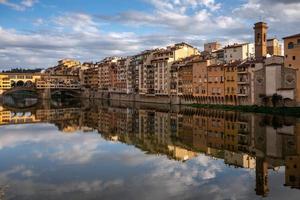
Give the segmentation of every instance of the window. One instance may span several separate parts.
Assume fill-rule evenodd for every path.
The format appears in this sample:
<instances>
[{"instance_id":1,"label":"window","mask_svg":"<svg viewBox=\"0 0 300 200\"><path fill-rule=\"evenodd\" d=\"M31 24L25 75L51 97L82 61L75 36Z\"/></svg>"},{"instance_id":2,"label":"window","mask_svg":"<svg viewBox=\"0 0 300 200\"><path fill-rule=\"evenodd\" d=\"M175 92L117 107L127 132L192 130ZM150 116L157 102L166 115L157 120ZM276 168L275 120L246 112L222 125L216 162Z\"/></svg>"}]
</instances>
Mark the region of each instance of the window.
<instances>
[{"instance_id":1,"label":"window","mask_svg":"<svg viewBox=\"0 0 300 200\"><path fill-rule=\"evenodd\" d=\"M257 32L257 42L259 43L261 41L260 37L261 37L259 32L258 34Z\"/></svg>"},{"instance_id":2,"label":"window","mask_svg":"<svg viewBox=\"0 0 300 200\"><path fill-rule=\"evenodd\" d=\"M288 49L293 49L294 48L294 44L295 43L291 42L289 43L288 44Z\"/></svg>"},{"instance_id":3,"label":"window","mask_svg":"<svg viewBox=\"0 0 300 200\"><path fill-rule=\"evenodd\" d=\"M300 44L300 39L299 40L298 38L297 43Z\"/></svg>"},{"instance_id":4,"label":"window","mask_svg":"<svg viewBox=\"0 0 300 200\"><path fill-rule=\"evenodd\" d=\"M293 56L293 60L296 60L296 56Z\"/></svg>"},{"instance_id":5,"label":"window","mask_svg":"<svg viewBox=\"0 0 300 200\"><path fill-rule=\"evenodd\" d=\"M288 58L288 55L284 56L287 58Z\"/></svg>"}]
</instances>

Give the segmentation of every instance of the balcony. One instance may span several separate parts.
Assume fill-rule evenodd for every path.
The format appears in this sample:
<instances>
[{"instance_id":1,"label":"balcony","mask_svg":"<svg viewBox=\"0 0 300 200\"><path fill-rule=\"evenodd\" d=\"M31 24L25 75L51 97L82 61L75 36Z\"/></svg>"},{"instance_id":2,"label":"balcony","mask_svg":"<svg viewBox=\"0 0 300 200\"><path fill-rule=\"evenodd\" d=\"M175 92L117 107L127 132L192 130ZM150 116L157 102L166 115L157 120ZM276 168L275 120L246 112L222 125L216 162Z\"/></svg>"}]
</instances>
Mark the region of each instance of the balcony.
<instances>
[{"instance_id":1,"label":"balcony","mask_svg":"<svg viewBox=\"0 0 300 200\"><path fill-rule=\"evenodd\" d=\"M246 93L237 93L237 96L244 97L246 97L250 94Z\"/></svg>"},{"instance_id":2,"label":"balcony","mask_svg":"<svg viewBox=\"0 0 300 200\"><path fill-rule=\"evenodd\" d=\"M240 74L244 74L248 73L248 72L247 68L238 68L237 73Z\"/></svg>"},{"instance_id":3,"label":"balcony","mask_svg":"<svg viewBox=\"0 0 300 200\"><path fill-rule=\"evenodd\" d=\"M237 82L237 84L249 84L249 80L247 79L239 79Z\"/></svg>"}]
</instances>

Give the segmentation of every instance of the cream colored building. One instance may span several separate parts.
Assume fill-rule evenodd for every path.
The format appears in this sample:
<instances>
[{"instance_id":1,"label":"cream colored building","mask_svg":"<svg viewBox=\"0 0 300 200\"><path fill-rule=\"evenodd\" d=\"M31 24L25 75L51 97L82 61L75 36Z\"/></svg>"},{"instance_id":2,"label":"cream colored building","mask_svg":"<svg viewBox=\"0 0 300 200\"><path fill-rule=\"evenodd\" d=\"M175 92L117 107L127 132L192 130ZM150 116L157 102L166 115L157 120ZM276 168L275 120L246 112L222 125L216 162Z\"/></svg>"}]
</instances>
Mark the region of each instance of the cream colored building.
<instances>
[{"instance_id":1,"label":"cream colored building","mask_svg":"<svg viewBox=\"0 0 300 200\"><path fill-rule=\"evenodd\" d=\"M154 68L151 64L155 50L145 50L147 51L143 51L138 57L140 62L137 63L138 67L138 71L139 87L139 94L144 95L148 94L146 95L154 94Z\"/></svg>"},{"instance_id":2,"label":"cream colored building","mask_svg":"<svg viewBox=\"0 0 300 200\"><path fill-rule=\"evenodd\" d=\"M274 38L270 39L268 39L267 42L267 54L277 56L282 56L282 46L279 41L278 39Z\"/></svg>"},{"instance_id":3,"label":"cream colored building","mask_svg":"<svg viewBox=\"0 0 300 200\"><path fill-rule=\"evenodd\" d=\"M153 61L152 59L151 63L154 67L154 86L155 94L158 95L169 95L170 93L171 70L171 67L174 61L194 55L198 55L199 51L195 48L188 44L184 43L181 43L170 46L165 49L161 49L156 51L153 56Z\"/></svg>"},{"instance_id":4,"label":"cream colored building","mask_svg":"<svg viewBox=\"0 0 300 200\"><path fill-rule=\"evenodd\" d=\"M233 165L239 167L251 169L255 169L256 167L256 159L253 157L247 154L243 153L238 153L225 150L224 160L225 164Z\"/></svg>"},{"instance_id":5,"label":"cream colored building","mask_svg":"<svg viewBox=\"0 0 300 200\"><path fill-rule=\"evenodd\" d=\"M253 88L255 96L255 104L261 104L261 96L271 97L275 94L281 95L283 99L285 99L293 102L295 99L295 91L297 78L295 69L289 68L284 67L284 58L281 56L273 56L265 59L263 68L259 70L255 71L254 78L254 86Z\"/></svg>"},{"instance_id":6,"label":"cream colored building","mask_svg":"<svg viewBox=\"0 0 300 200\"><path fill-rule=\"evenodd\" d=\"M231 45L224 47L224 59L226 63L228 63L234 61L240 61L244 60L248 58L253 58L255 54L255 50L254 45L253 43L246 43L242 44L237 44Z\"/></svg>"}]
</instances>

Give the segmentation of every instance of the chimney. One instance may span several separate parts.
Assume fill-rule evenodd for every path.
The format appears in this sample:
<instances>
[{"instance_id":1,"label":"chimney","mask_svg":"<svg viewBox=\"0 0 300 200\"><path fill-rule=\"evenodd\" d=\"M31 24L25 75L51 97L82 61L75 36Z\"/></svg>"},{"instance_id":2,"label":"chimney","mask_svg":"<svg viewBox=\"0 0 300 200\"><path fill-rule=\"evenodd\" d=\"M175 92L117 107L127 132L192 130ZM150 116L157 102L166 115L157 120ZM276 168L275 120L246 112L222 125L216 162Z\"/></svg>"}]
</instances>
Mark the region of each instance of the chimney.
<instances>
[{"instance_id":1,"label":"chimney","mask_svg":"<svg viewBox=\"0 0 300 200\"><path fill-rule=\"evenodd\" d=\"M260 58L266 57L267 53L267 33L268 27L266 23L264 22L259 22L254 25L255 35L255 57L259 59Z\"/></svg>"}]
</instances>

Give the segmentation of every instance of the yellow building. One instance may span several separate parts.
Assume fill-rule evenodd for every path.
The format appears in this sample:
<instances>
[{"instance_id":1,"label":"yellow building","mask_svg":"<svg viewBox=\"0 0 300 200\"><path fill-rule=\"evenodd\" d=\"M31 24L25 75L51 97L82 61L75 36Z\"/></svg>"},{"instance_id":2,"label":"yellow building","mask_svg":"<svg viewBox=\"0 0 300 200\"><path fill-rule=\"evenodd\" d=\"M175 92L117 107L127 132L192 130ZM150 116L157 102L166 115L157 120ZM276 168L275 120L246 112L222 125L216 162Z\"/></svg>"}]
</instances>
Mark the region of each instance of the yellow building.
<instances>
[{"instance_id":1,"label":"yellow building","mask_svg":"<svg viewBox=\"0 0 300 200\"><path fill-rule=\"evenodd\" d=\"M225 79L224 84L225 92L224 90L225 100L225 104L232 105L237 105L237 93L238 87L237 82L239 82L237 75L237 66L241 63L240 61L236 61L225 65L224 68L224 75Z\"/></svg>"},{"instance_id":2,"label":"yellow building","mask_svg":"<svg viewBox=\"0 0 300 200\"><path fill-rule=\"evenodd\" d=\"M80 71L81 65L82 64L78 61L73 59L63 59L58 61L58 65L47 69L47 70L44 72L48 74L59 75L78 75Z\"/></svg>"},{"instance_id":3,"label":"yellow building","mask_svg":"<svg viewBox=\"0 0 300 200\"><path fill-rule=\"evenodd\" d=\"M20 124L35 123L40 122L40 119L37 118L36 115L35 115L31 113L14 113L10 111L4 110L0 112L0 125Z\"/></svg>"},{"instance_id":4,"label":"yellow building","mask_svg":"<svg viewBox=\"0 0 300 200\"><path fill-rule=\"evenodd\" d=\"M80 64L80 61L75 60L71 59L61 59L63 60L59 60L58 63L60 65L62 65L68 68L70 68L76 66L80 66L81 62Z\"/></svg>"},{"instance_id":5,"label":"yellow building","mask_svg":"<svg viewBox=\"0 0 300 200\"><path fill-rule=\"evenodd\" d=\"M199 153L193 152L195 151L190 151L186 149L176 146L172 145L168 145L168 148L171 153L172 151L172 157L176 159L176 160L185 161L193 158L199 155L197 154Z\"/></svg>"},{"instance_id":6,"label":"yellow building","mask_svg":"<svg viewBox=\"0 0 300 200\"><path fill-rule=\"evenodd\" d=\"M299 106L300 104L300 34L295 34L297 35L294 35L283 38L284 40L284 49L285 59L284 64L285 62L285 67L289 67L297 69L297 85L298 87L296 89L296 101Z\"/></svg>"},{"instance_id":7,"label":"yellow building","mask_svg":"<svg viewBox=\"0 0 300 200\"><path fill-rule=\"evenodd\" d=\"M225 87L224 80L224 64L211 64L213 65L209 65L207 69L208 73L207 75L208 79L208 87L207 87L209 102L212 104L223 104L224 102L224 92Z\"/></svg>"},{"instance_id":8,"label":"yellow building","mask_svg":"<svg viewBox=\"0 0 300 200\"><path fill-rule=\"evenodd\" d=\"M23 86L35 86L38 81L42 79L41 78L42 75L38 73L35 74L31 73L0 73L0 90L7 90L12 88L16 86L22 87Z\"/></svg>"},{"instance_id":9,"label":"yellow building","mask_svg":"<svg viewBox=\"0 0 300 200\"><path fill-rule=\"evenodd\" d=\"M9 124L11 120L11 111L7 111L3 110L0 112L0 125L2 125Z\"/></svg>"}]
</instances>

